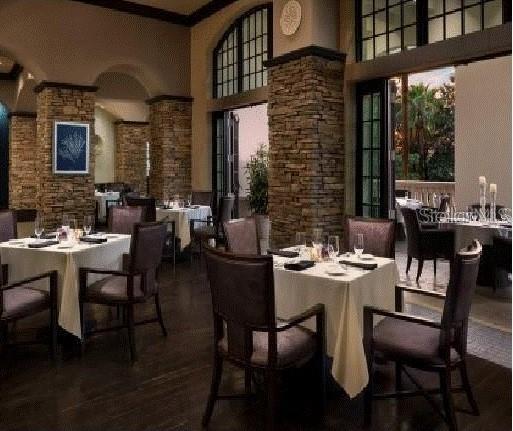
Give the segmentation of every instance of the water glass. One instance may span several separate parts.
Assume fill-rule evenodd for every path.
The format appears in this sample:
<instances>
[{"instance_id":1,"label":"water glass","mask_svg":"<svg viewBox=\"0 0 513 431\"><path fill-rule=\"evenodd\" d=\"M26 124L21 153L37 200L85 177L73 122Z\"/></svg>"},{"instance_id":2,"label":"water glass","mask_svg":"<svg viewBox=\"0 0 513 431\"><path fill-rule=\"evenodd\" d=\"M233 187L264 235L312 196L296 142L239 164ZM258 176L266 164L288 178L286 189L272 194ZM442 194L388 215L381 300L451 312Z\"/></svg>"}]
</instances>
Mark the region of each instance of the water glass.
<instances>
[{"instance_id":1,"label":"water glass","mask_svg":"<svg viewBox=\"0 0 513 431\"><path fill-rule=\"evenodd\" d=\"M65 213L62 217L62 226L65 228L69 228L70 226L70 219L68 215L66 214Z\"/></svg>"},{"instance_id":2,"label":"water glass","mask_svg":"<svg viewBox=\"0 0 513 431\"><path fill-rule=\"evenodd\" d=\"M338 255L340 250L339 249L339 237L336 235L332 235L328 236L328 253L330 260L334 261Z\"/></svg>"},{"instance_id":3,"label":"water glass","mask_svg":"<svg viewBox=\"0 0 513 431\"><path fill-rule=\"evenodd\" d=\"M86 215L85 217L84 215L83 228L84 232L87 237L90 233L92 229L93 223L93 217L90 215Z\"/></svg>"},{"instance_id":4,"label":"water glass","mask_svg":"<svg viewBox=\"0 0 513 431\"><path fill-rule=\"evenodd\" d=\"M189 194L187 196L186 203L187 201L187 206L190 207L192 202L192 196L193 195Z\"/></svg>"},{"instance_id":5,"label":"water glass","mask_svg":"<svg viewBox=\"0 0 513 431\"><path fill-rule=\"evenodd\" d=\"M38 241L39 241L42 234L44 230L44 225L43 216L42 216L38 214L36 217L34 227L34 232L36 236Z\"/></svg>"},{"instance_id":6,"label":"water glass","mask_svg":"<svg viewBox=\"0 0 513 431\"><path fill-rule=\"evenodd\" d=\"M296 249L298 253L301 253L303 248L307 247L306 246L306 236L305 232L296 232L295 241Z\"/></svg>"},{"instance_id":7,"label":"water glass","mask_svg":"<svg viewBox=\"0 0 513 431\"><path fill-rule=\"evenodd\" d=\"M356 239L354 243L354 251L357 257L360 257L363 252L364 248L364 239L363 234L360 233L356 235Z\"/></svg>"}]
</instances>

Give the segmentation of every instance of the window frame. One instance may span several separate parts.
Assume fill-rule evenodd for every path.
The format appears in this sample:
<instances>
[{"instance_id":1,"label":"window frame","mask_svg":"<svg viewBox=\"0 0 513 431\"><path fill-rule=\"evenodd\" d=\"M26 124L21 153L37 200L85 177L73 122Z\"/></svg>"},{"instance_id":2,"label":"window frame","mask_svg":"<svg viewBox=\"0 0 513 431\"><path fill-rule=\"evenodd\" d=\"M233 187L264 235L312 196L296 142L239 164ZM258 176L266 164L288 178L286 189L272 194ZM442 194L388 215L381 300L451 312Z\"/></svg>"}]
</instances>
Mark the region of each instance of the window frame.
<instances>
[{"instance_id":1,"label":"window frame","mask_svg":"<svg viewBox=\"0 0 513 431\"><path fill-rule=\"evenodd\" d=\"M248 41L255 40L267 34L267 61L273 57L273 3L265 3L250 9L236 19L227 29L223 34L213 51L212 95L214 99L218 99L235 95L249 90L244 90L244 76L252 76L267 70L262 60L262 67L261 71L248 74L244 75L244 60L243 49L244 45L243 32L243 26L244 20L260 11L267 10L267 33L263 33L255 36L255 39L248 39ZM234 91L230 94L219 94L218 89L219 82L218 79L218 55L222 48L223 44L233 31L236 35L236 40L237 58L235 63L235 68L237 76L234 82ZM250 89L252 90L264 86L262 81L262 85ZM256 60L256 52L254 57Z\"/></svg>"}]
</instances>

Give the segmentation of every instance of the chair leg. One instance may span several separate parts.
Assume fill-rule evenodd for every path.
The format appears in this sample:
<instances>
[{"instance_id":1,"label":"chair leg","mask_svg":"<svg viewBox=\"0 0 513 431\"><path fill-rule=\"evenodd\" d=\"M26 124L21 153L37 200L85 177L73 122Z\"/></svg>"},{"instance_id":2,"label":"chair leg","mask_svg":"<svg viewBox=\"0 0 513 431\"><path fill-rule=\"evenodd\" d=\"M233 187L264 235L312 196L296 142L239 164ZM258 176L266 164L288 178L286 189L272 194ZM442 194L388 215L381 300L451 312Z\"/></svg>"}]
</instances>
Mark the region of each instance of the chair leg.
<instances>
[{"instance_id":1,"label":"chair leg","mask_svg":"<svg viewBox=\"0 0 513 431\"><path fill-rule=\"evenodd\" d=\"M406 275L409 271L411 266L412 260L412 256L408 256L407 259Z\"/></svg>"},{"instance_id":2,"label":"chair leg","mask_svg":"<svg viewBox=\"0 0 513 431\"><path fill-rule=\"evenodd\" d=\"M159 296L158 292L155 296L155 306L158 319L160 325L164 336L167 336L167 331L165 327L162 314L159 297Z\"/></svg>"},{"instance_id":3,"label":"chair leg","mask_svg":"<svg viewBox=\"0 0 513 431\"><path fill-rule=\"evenodd\" d=\"M274 431L275 427L277 407L277 371L268 369L266 372L267 398L266 426L266 431Z\"/></svg>"},{"instance_id":4,"label":"chair leg","mask_svg":"<svg viewBox=\"0 0 513 431\"><path fill-rule=\"evenodd\" d=\"M250 368L246 368L245 371L245 377L244 381L245 385L245 394L249 396L250 394L251 396L252 384L251 382L252 378L252 371Z\"/></svg>"},{"instance_id":5,"label":"chair leg","mask_svg":"<svg viewBox=\"0 0 513 431\"><path fill-rule=\"evenodd\" d=\"M462 384L467 396L468 401L471 407L473 414L477 416L480 415L479 409L474 397L472 391L467 371L466 363L467 362L463 361L460 366L460 372Z\"/></svg>"},{"instance_id":6,"label":"chair leg","mask_svg":"<svg viewBox=\"0 0 513 431\"><path fill-rule=\"evenodd\" d=\"M434 261L434 275L436 278L437 268L437 260L435 256Z\"/></svg>"},{"instance_id":7,"label":"chair leg","mask_svg":"<svg viewBox=\"0 0 513 431\"><path fill-rule=\"evenodd\" d=\"M128 333L130 352L130 358L132 362L136 362L137 358L135 339L135 332L134 313L133 304L128 304L126 308L127 315Z\"/></svg>"},{"instance_id":8,"label":"chair leg","mask_svg":"<svg viewBox=\"0 0 513 431\"><path fill-rule=\"evenodd\" d=\"M82 299L80 299L79 302L79 313L80 317L81 333L80 348L79 355L83 355L85 348L85 340L86 336L85 329L84 308L84 303Z\"/></svg>"},{"instance_id":9,"label":"chair leg","mask_svg":"<svg viewBox=\"0 0 513 431\"><path fill-rule=\"evenodd\" d=\"M418 267L416 279L416 281L417 283L422 273L424 261L423 259L418 259Z\"/></svg>"},{"instance_id":10,"label":"chair leg","mask_svg":"<svg viewBox=\"0 0 513 431\"><path fill-rule=\"evenodd\" d=\"M212 414L215 402L217 400L220 382L221 382L223 367L223 360L221 356L216 352L214 355L214 361L212 377L210 392L205 411L202 419L202 423L203 427L206 427L210 421Z\"/></svg>"},{"instance_id":11,"label":"chair leg","mask_svg":"<svg viewBox=\"0 0 513 431\"><path fill-rule=\"evenodd\" d=\"M440 373L440 387L443 400L444 407L445 413L445 418L448 425L450 431L457 431L457 425L451 391L451 371L447 369Z\"/></svg>"},{"instance_id":12,"label":"chair leg","mask_svg":"<svg viewBox=\"0 0 513 431\"><path fill-rule=\"evenodd\" d=\"M319 380L318 411L318 415L320 419L324 416L326 408L326 377L327 373L326 368L326 360L323 349L318 354Z\"/></svg>"},{"instance_id":13,"label":"chair leg","mask_svg":"<svg viewBox=\"0 0 513 431\"><path fill-rule=\"evenodd\" d=\"M396 391L398 392L402 390L402 365L400 362L396 362L395 365L395 383Z\"/></svg>"},{"instance_id":14,"label":"chair leg","mask_svg":"<svg viewBox=\"0 0 513 431\"><path fill-rule=\"evenodd\" d=\"M368 365L368 370L369 380L367 386L364 391L364 426L367 427L371 426L372 420L372 412L373 390L373 365L374 361L373 354L369 352L369 358L367 359Z\"/></svg>"},{"instance_id":15,"label":"chair leg","mask_svg":"<svg viewBox=\"0 0 513 431\"><path fill-rule=\"evenodd\" d=\"M50 343L51 349L51 355L53 361L57 358L57 333L58 329L57 314L57 307L55 303L52 303L50 309L50 323L51 339Z\"/></svg>"}]
</instances>

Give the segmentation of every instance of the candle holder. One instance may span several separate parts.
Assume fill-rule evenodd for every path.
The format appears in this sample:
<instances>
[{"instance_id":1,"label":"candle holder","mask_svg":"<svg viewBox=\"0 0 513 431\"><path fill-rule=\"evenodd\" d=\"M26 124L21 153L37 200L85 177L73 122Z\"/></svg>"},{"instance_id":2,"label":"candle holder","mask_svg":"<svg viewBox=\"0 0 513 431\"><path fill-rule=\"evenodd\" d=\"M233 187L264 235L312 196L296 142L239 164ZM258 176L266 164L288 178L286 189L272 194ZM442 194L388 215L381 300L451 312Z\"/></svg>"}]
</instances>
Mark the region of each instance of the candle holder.
<instances>
[{"instance_id":1,"label":"candle holder","mask_svg":"<svg viewBox=\"0 0 513 431\"><path fill-rule=\"evenodd\" d=\"M485 221L487 219L486 214L486 182L480 182L479 187L479 195L480 211L479 218L481 221Z\"/></svg>"},{"instance_id":2,"label":"candle holder","mask_svg":"<svg viewBox=\"0 0 513 431\"><path fill-rule=\"evenodd\" d=\"M497 192L495 191L490 191L490 211L489 218L490 222L495 223L496 221L496 198Z\"/></svg>"}]
</instances>

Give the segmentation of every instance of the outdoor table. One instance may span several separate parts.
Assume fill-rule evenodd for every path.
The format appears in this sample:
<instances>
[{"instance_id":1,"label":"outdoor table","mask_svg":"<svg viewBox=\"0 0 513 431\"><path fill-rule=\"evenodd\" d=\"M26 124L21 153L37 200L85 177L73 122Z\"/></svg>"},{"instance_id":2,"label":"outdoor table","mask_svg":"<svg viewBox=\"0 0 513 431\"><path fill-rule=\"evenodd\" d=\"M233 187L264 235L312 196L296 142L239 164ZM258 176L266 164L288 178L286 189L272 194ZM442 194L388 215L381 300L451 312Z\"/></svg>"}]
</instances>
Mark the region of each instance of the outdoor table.
<instances>
[{"instance_id":1,"label":"outdoor table","mask_svg":"<svg viewBox=\"0 0 513 431\"><path fill-rule=\"evenodd\" d=\"M511 238L511 225L501 221L495 223L476 221L458 221L450 222L441 220L440 227L451 228L455 230L455 241L454 248L455 253L472 243L474 239L478 240L484 245L493 245L493 236L503 236Z\"/></svg>"},{"instance_id":2,"label":"outdoor table","mask_svg":"<svg viewBox=\"0 0 513 431\"><path fill-rule=\"evenodd\" d=\"M275 301L277 317L287 319L318 303L325 304L326 311L327 354L333 358L331 373L336 381L345 391L352 398L359 394L367 385L369 378L363 343L363 305L380 307L389 310L394 310L394 296L395 286L399 279L398 271L394 260L386 258L374 258L373 262L377 263L378 267L371 271L347 266L347 273L342 276L330 276L325 271L334 263L317 263L314 267L301 271L286 270L282 265L291 259L274 256ZM357 261L355 256L343 259ZM315 329L315 323L311 323L311 329Z\"/></svg>"},{"instance_id":3,"label":"outdoor table","mask_svg":"<svg viewBox=\"0 0 513 431\"><path fill-rule=\"evenodd\" d=\"M119 235L107 235L107 242L99 244L79 243L70 248L60 248L59 244L43 248L29 248L28 244L37 240L32 239L12 240L8 242L0 243L0 249L1 263L9 265L9 282L13 282L52 270L58 270L58 323L63 329L77 337L81 338L81 330L79 306L79 267L89 267L114 270L122 269L123 254L128 253L130 248L130 235ZM90 275L87 282L91 283L106 276L101 275ZM35 288L48 289L47 282L32 283Z\"/></svg>"},{"instance_id":4,"label":"outdoor table","mask_svg":"<svg viewBox=\"0 0 513 431\"><path fill-rule=\"evenodd\" d=\"M212 212L210 206L201 206L192 206L188 208L171 208L167 209L157 208L156 213L157 221L161 221L166 220L170 222L175 221L176 236L180 239L181 249L182 250L191 243L190 232L190 220L194 219L201 220L205 220L212 215Z\"/></svg>"}]
</instances>

